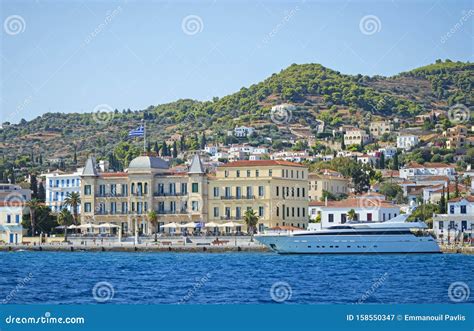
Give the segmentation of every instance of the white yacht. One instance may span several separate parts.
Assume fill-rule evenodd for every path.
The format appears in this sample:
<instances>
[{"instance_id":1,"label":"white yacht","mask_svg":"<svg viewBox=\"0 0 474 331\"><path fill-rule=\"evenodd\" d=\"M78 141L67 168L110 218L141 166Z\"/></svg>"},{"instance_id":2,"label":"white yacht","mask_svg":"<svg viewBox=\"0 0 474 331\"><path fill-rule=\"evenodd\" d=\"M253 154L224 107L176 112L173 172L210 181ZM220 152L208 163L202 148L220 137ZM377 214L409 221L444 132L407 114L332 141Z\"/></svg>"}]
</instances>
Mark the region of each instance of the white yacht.
<instances>
[{"instance_id":1,"label":"white yacht","mask_svg":"<svg viewBox=\"0 0 474 331\"><path fill-rule=\"evenodd\" d=\"M388 221L382 222L350 222L318 230L308 230L280 233L275 232L256 235L257 240L274 251L281 254L334 254L407 253L440 253L440 249L436 241L430 234L426 233L427 225L422 222L405 222L408 215L402 214Z\"/></svg>"}]
</instances>

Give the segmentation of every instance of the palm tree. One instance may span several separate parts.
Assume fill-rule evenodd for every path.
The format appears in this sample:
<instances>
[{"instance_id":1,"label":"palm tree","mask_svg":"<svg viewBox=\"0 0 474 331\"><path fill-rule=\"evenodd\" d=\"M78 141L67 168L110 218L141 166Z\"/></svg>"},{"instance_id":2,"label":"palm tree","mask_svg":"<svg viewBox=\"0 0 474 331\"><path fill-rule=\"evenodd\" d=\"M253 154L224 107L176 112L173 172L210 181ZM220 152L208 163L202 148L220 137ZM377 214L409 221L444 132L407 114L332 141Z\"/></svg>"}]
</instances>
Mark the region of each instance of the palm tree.
<instances>
[{"instance_id":1,"label":"palm tree","mask_svg":"<svg viewBox=\"0 0 474 331\"><path fill-rule=\"evenodd\" d=\"M349 220L350 221L354 221L356 218L356 213L354 209L350 209L347 214L347 216Z\"/></svg>"},{"instance_id":2,"label":"palm tree","mask_svg":"<svg viewBox=\"0 0 474 331\"><path fill-rule=\"evenodd\" d=\"M258 223L258 217L253 209L248 209L244 214L244 220L247 226L248 231L251 235L251 241L253 241L253 237L256 227Z\"/></svg>"},{"instance_id":3,"label":"palm tree","mask_svg":"<svg viewBox=\"0 0 474 331\"><path fill-rule=\"evenodd\" d=\"M38 199L31 199L26 203L26 207L29 209L31 225L32 235L33 236L35 235L36 219L36 213L40 207L40 203Z\"/></svg>"},{"instance_id":4,"label":"palm tree","mask_svg":"<svg viewBox=\"0 0 474 331\"><path fill-rule=\"evenodd\" d=\"M157 242L157 236L158 228L157 230L158 221L157 223L158 217L156 211L152 210L147 215L148 220L153 226L155 229L155 236L154 241Z\"/></svg>"},{"instance_id":5,"label":"palm tree","mask_svg":"<svg viewBox=\"0 0 474 331\"><path fill-rule=\"evenodd\" d=\"M67 241L67 226L71 225L73 221L73 217L71 213L65 208L61 210L61 212L57 215L57 219L58 223L64 226L64 241Z\"/></svg>"},{"instance_id":6,"label":"palm tree","mask_svg":"<svg viewBox=\"0 0 474 331\"><path fill-rule=\"evenodd\" d=\"M75 192L71 192L73 193L68 193L64 201L64 206L68 206L72 208L73 219L74 225L77 225L78 215L78 208L81 202L81 199L79 193Z\"/></svg>"}]
</instances>

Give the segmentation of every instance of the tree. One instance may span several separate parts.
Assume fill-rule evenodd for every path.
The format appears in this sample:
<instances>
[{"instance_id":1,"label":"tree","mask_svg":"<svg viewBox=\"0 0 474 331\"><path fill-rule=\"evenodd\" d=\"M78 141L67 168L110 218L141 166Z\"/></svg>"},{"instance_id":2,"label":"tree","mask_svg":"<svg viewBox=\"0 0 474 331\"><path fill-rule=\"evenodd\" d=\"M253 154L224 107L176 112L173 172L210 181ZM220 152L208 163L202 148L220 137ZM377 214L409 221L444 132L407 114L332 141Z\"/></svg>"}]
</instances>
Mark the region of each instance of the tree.
<instances>
[{"instance_id":1,"label":"tree","mask_svg":"<svg viewBox=\"0 0 474 331\"><path fill-rule=\"evenodd\" d=\"M64 201L64 206L68 206L71 207L73 216L74 224L77 225L78 223L78 207L80 206L81 200L79 193L75 192L71 192L73 193L68 193Z\"/></svg>"},{"instance_id":2,"label":"tree","mask_svg":"<svg viewBox=\"0 0 474 331\"><path fill-rule=\"evenodd\" d=\"M158 224L158 216L156 212L157 211L151 210L147 215L148 220L153 226L155 230L154 233L154 241L157 242Z\"/></svg>"},{"instance_id":3,"label":"tree","mask_svg":"<svg viewBox=\"0 0 474 331\"><path fill-rule=\"evenodd\" d=\"M439 213L442 214L446 214L446 205L445 190L443 185L441 197L439 201Z\"/></svg>"},{"instance_id":4,"label":"tree","mask_svg":"<svg viewBox=\"0 0 474 331\"><path fill-rule=\"evenodd\" d=\"M37 197L38 195L38 200L43 203L45 202L46 196L45 189L43 183L44 182L40 182L38 188L38 192Z\"/></svg>"},{"instance_id":5,"label":"tree","mask_svg":"<svg viewBox=\"0 0 474 331\"><path fill-rule=\"evenodd\" d=\"M37 212L40 208L40 202L35 198L26 202L26 206L28 209L30 217L31 227L31 231L33 237L35 235L37 218L36 219L37 213Z\"/></svg>"},{"instance_id":6,"label":"tree","mask_svg":"<svg viewBox=\"0 0 474 331\"><path fill-rule=\"evenodd\" d=\"M75 165L77 165L77 148L75 145L74 148L73 163Z\"/></svg>"},{"instance_id":7,"label":"tree","mask_svg":"<svg viewBox=\"0 0 474 331\"><path fill-rule=\"evenodd\" d=\"M350 209L347 213L347 218L348 216L349 221L353 221L356 220L357 215L356 214L355 210L354 209Z\"/></svg>"},{"instance_id":8,"label":"tree","mask_svg":"<svg viewBox=\"0 0 474 331\"><path fill-rule=\"evenodd\" d=\"M454 198L458 198L460 196L459 187L459 180L458 176L455 176L455 189Z\"/></svg>"},{"instance_id":9,"label":"tree","mask_svg":"<svg viewBox=\"0 0 474 331\"><path fill-rule=\"evenodd\" d=\"M258 217L253 209L248 209L244 214L244 221L247 226L248 231L251 235L251 241L253 241L253 236L256 230L256 229L258 222Z\"/></svg>"},{"instance_id":10,"label":"tree","mask_svg":"<svg viewBox=\"0 0 474 331\"><path fill-rule=\"evenodd\" d=\"M57 215L57 222L64 227L64 241L67 241L67 227L73 223L74 222L72 214L70 213L68 209L65 208L61 210L62 211L58 214Z\"/></svg>"},{"instance_id":11,"label":"tree","mask_svg":"<svg viewBox=\"0 0 474 331\"><path fill-rule=\"evenodd\" d=\"M379 165L380 169L385 169L385 156L383 152L382 152L380 156Z\"/></svg>"},{"instance_id":12,"label":"tree","mask_svg":"<svg viewBox=\"0 0 474 331\"><path fill-rule=\"evenodd\" d=\"M379 188L379 193L380 193L386 196L387 200L393 200L397 198L400 194L403 194L403 190L401 186L395 183L382 183Z\"/></svg>"},{"instance_id":13,"label":"tree","mask_svg":"<svg viewBox=\"0 0 474 331\"><path fill-rule=\"evenodd\" d=\"M30 189L32 192L32 198L38 198L38 184L36 175L31 175L30 178Z\"/></svg>"},{"instance_id":14,"label":"tree","mask_svg":"<svg viewBox=\"0 0 474 331\"><path fill-rule=\"evenodd\" d=\"M205 135L205 132L203 132L201 137L200 148L203 150L207 144L207 139Z\"/></svg>"},{"instance_id":15,"label":"tree","mask_svg":"<svg viewBox=\"0 0 474 331\"><path fill-rule=\"evenodd\" d=\"M173 159L174 158L176 159L178 155L177 144L175 140L173 143L172 152Z\"/></svg>"},{"instance_id":16,"label":"tree","mask_svg":"<svg viewBox=\"0 0 474 331\"><path fill-rule=\"evenodd\" d=\"M393 170L399 170L399 164L398 151L393 157L392 171Z\"/></svg>"}]
</instances>

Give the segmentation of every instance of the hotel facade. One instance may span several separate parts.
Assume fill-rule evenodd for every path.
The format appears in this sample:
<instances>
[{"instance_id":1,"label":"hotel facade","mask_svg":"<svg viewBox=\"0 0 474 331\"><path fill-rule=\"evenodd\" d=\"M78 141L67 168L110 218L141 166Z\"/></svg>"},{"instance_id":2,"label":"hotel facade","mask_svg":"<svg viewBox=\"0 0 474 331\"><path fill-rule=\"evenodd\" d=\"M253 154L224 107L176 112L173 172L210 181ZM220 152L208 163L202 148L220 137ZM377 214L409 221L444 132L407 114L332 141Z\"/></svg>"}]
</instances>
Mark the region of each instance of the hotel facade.
<instances>
[{"instance_id":1,"label":"hotel facade","mask_svg":"<svg viewBox=\"0 0 474 331\"><path fill-rule=\"evenodd\" d=\"M307 189L308 171L306 167L293 162L268 160L256 161L238 161L218 167L215 174L207 174L198 155L194 155L189 170L177 172L170 168L165 160L152 156L140 156L131 161L128 168L123 172L100 172L93 157L88 159L81 175L81 223L90 223L95 224L112 223L121 227L123 235L136 233L151 234L158 230L163 225L174 222L180 224L191 222L222 224L231 221L241 224L236 231L247 231L243 219L246 209L253 209L259 217L259 229L281 225L289 225L306 228L308 221L307 211L308 207ZM157 213L157 224L151 224L147 216L152 209Z\"/></svg>"}]
</instances>

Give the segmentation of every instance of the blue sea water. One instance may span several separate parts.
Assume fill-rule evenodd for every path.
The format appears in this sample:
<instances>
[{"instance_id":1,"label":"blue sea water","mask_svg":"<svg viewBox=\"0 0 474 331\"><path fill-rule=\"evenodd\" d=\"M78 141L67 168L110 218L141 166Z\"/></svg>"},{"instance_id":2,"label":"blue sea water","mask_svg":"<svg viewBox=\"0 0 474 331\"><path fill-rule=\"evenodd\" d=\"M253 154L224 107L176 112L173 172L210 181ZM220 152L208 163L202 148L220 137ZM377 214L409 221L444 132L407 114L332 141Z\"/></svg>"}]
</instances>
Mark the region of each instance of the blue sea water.
<instances>
[{"instance_id":1,"label":"blue sea water","mask_svg":"<svg viewBox=\"0 0 474 331\"><path fill-rule=\"evenodd\" d=\"M448 292L451 284L461 284L459 291L464 303L474 303L474 256L454 254L426 255L279 255L271 253L160 253L78 252L74 253L56 252L0 252L0 303L23 304L85 304L105 302L109 304L174 304L178 303L211 304L255 303L259 304L276 303L282 298L286 304L357 303L454 303ZM105 293L93 295L93 289L96 284L109 286ZM100 295L105 295L107 300L101 300Z\"/></svg>"}]
</instances>

